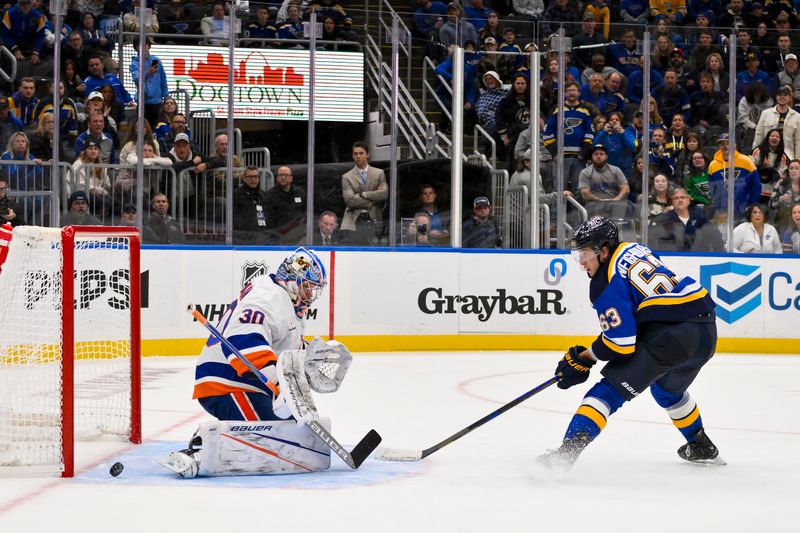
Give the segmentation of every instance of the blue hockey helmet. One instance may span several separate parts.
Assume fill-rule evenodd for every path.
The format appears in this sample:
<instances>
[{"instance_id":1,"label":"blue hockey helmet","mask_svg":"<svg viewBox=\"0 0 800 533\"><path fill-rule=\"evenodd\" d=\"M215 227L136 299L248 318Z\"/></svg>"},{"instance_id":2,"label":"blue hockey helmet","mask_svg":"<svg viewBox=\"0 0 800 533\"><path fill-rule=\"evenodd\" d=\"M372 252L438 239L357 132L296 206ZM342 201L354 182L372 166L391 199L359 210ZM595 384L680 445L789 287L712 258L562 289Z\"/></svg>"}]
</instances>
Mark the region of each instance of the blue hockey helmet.
<instances>
[{"instance_id":1,"label":"blue hockey helmet","mask_svg":"<svg viewBox=\"0 0 800 533\"><path fill-rule=\"evenodd\" d=\"M327 283L327 275L325 266L313 250L302 247L297 249L280 264L274 278L288 293L293 303L298 316L302 316L303 312L321 295Z\"/></svg>"},{"instance_id":2,"label":"blue hockey helmet","mask_svg":"<svg viewBox=\"0 0 800 533\"><path fill-rule=\"evenodd\" d=\"M608 247L610 252L613 252L619 244L619 234L618 229L614 223L609 219L604 217L595 217L580 225L575 231L572 242L572 250L578 250L586 248L590 248L599 253L604 245Z\"/></svg>"}]
</instances>

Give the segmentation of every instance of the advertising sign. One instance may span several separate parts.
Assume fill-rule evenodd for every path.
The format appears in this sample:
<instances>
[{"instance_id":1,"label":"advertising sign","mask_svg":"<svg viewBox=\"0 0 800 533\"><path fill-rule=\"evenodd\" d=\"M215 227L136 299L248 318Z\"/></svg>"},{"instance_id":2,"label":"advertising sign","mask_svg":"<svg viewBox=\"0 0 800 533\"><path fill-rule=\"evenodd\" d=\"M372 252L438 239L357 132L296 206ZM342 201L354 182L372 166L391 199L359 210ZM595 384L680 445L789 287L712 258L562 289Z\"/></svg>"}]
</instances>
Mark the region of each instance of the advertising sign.
<instances>
[{"instance_id":1,"label":"advertising sign","mask_svg":"<svg viewBox=\"0 0 800 533\"><path fill-rule=\"evenodd\" d=\"M249 119L308 120L310 78L309 74L310 56L309 50L236 48L234 64L234 119ZM188 92L192 110L212 109L217 118L228 118L228 49L223 47L164 45L153 45L150 53L160 59L165 69L169 90L184 90ZM316 51L315 120L357 122L363 121L363 53L357 52ZM132 96L136 94L136 86L128 69L122 73L125 86ZM120 63L127 66L136 54L130 44L123 48L124 60Z\"/></svg>"}]
</instances>

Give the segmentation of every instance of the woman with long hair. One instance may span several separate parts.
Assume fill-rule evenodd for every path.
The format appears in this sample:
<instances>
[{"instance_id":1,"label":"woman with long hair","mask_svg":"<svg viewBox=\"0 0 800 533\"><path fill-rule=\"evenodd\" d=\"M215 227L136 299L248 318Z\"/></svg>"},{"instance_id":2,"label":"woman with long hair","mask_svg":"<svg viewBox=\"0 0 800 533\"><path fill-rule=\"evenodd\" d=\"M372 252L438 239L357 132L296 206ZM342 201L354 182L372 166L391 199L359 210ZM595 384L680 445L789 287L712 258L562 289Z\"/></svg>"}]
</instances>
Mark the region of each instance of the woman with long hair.
<instances>
[{"instance_id":1,"label":"woman with long hair","mask_svg":"<svg viewBox=\"0 0 800 533\"><path fill-rule=\"evenodd\" d=\"M739 100L737 118L737 147L740 152L749 155L749 151L748 147L752 146L758 121L762 111L774 105L768 89L764 84L757 82L752 82L745 88L743 97Z\"/></svg>"},{"instance_id":2,"label":"woman with long hair","mask_svg":"<svg viewBox=\"0 0 800 533\"><path fill-rule=\"evenodd\" d=\"M661 72L670 67L670 61L672 52L675 48L675 43L668 37L662 34L655 38L655 46L652 55L652 67Z\"/></svg>"},{"instance_id":3,"label":"woman with long hair","mask_svg":"<svg viewBox=\"0 0 800 533\"><path fill-rule=\"evenodd\" d=\"M713 90L719 92L722 96L724 102L728 102L729 75L725 69L725 64L720 53L713 52L706 58L706 67L705 71L711 75L713 80Z\"/></svg>"},{"instance_id":4,"label":"woman with long hair","mask_svg":"<svg viewBox=\"0 0 800 533\"><path fill-rule=\"evenodd\" d=\"M759 204L753 204L745 210L745 221L735 227L733 233L733 251L741 253L761 253L782 254L781 240L775 227L766 222L766 210Z\"/></svg>"},{"instance_id":5,"label":"woman with long hair","mask_svg":"<svg viewBox=\"0 0 800 533\"><path fill-rule=\"evenodd\" d=\"M77 73L78 70L75 61L71 59L65 59L63 63L62 76L61 80L65 86L65 95L77 102L83 102L84 96L84 91L86 87L84 82Z\"/></svg>"},{"instance_id":6,"label":"woman with long hair","mask_svg":"<svg viewBox=\"0 0 800 533\"><path fill-rule=\"evenodd\" d=\"M791 222L791 212L794 204L800 202L800 160L795 159L789 162L785 176L778 182L773 190L769 205L770 210L773 212L775 224L780 231L782 231L789 227Z\"/></svg>"},{"instance_id":7,"label":"woman with long hair","mask_svg":"<svg viewBox=\"0 0 800 533\"><path fill-rule=\"evenodd\" d=\"M689 195L693 205L713 206L709 183L709 176L708 172L709 160L707 156L698 150L691 153L689 160L690 164L688 171L683 177L683 186Z\"/></svg>"},{"instance_id":8,"label":"woman with long hair","mask_svg":"<svg viewBox=\"0 0 800 533\"><path fill-rule=\"evenodd\" d=\"M793 204L791 211L791 222L788 228L784 231L782 245L784 254L800 254L800 202Z\"/></svg>"},{"instance_id":9,"label":"woman with long hair","mask_svg":"<svg viewBox=\"0 0 800 533\"><path fill-rule=\"evenodd\" d=\"M163 99L158 115L158 124L163 122L167 124L171 124L173 118L178 112L178 106L176 101L172 96L168 96Z\"/></svg>"},{"instance_id":10,"label":"woman with long hair","mask_svg":"<svg viewBox=\"0 0 800 533\"><path fill-rule=\"evenodd\" d=\"M127 160L129 154L136 152L136 145L138 137L138 120L134 120L129 126L124 140L122 141L119 156L119 161L123 162ZM160 156L160 149L149 122L145 119L144 122L144 140L154 142L156 155Z\"/></svg>"},{"instance_id":11,"label":"woman with long hair","mask_svg":"<svg viewBox=\"0 0 800 533\"><path fill-rule=\"evenodd\" d=\"M479 38L481 42L485 41L487 37L493 37L498 43L502 41L502 30L498 13L495 11L491 10L487 17L486 23L483 28L479 31Z\"/></svg>"},{"instance_id":12,"label":"woman with long hair","mask_svg":"<svg viewBox=\"0 0 800 533\"><path fill-rule=\"evenodd\" d=\"M668 25L666 19L660 19L657 23L654 31L653 32L654 36L656 39L660 36L664 36L668 38L673 44L678 45L683 44L685 41L683 37L679 34L672 31Z\"/></svg>"},{"instance_id":13,"label":"woman with long hair","mask_svg":"<svg viewBox=\"0 0 800 533\"><path fill-rule=\"evenodd\" d=\"M30 151L33 156L43 161L50 161L53 157L54 118L53 112L44 112L39 118L37 126L33 132L30 139Z\"/></svg>"},{"instance_id":14,"label":"woman with long hair","mask_svg":"<svg viewBox=\"0 0 800 533\"><path fill-rule=\"evenodd\" d=\"M123 108L117 100L116 93L113 87L109 84L105 84L99 89L103 97L103 112L104 116L112 118L115 124L120 124L124 118L124 112Z\"/></svg>"},{"instance_id":15,"label":"woman with long hair","mask_svg":"<svg viewBox=\"0 0 800 533\"><path fill-rule=\"evenodd\" d=\"M766 204L770 200L774 188L777 183L784 174L788 166L788 159L784 151L784 144L782 131L776 128L769 131L759 146L753 151L752 158L757 168L762 186L762 197L761 202Z\"/></svg>"},{"instance_id":16,"label":"woman with long hair","mask_svg":"<svg viewBox=\"0 0 800 533\"><path fill-rule=\"evenodd\" d=\"M696 131L690 131L685 134L684 146L675 154L675 169L671 180L677 185L684 184L684 177L688 175L691 169L691 156L696 152L700 150L702 143L700 136Z\"/></svg>"},{"instance_id":17,"label":"woman with long hair","mask_svg":"<svg viewBox=\"0 0 800 533\"><path fill-rule=\"evenodd\" d=\"M669 181L666 175L662 174L656 174L653 178L651 185L651 191L648 200L648 219L652 221L653 218L668 210L672 209L671 193Z\"/></svg>"},{"instance_id":18,"label":"woman with long hair","mask_svg":"<svg viewBox=\"0 0 800 533\"><path fill-rule=\"evenodd\" d=\"M666 133L667 129L663 123L663 119L659 111L658 105L654 97L650 95L649 100L650 124L649 131L652 135L652 131L657 128L663 129ZM644 99L641 104L640 109L644 114Z\"/></svg>"},{"instance_id":19,"label":"woman with long hair","mask_svg":"<svg viewBox=\"0 0 800 533\"><path fill-rule=\"evenodd\" d=\"M41 160L35 157L30 153L28 136L22 132L15 132L10 137L5 151L0 156L0 161L4 162L0 167L0 173L6 180L8 188L20 191L43 191L49 189L48 184L45 183ZM29 222L38 218L36 214L43 214L44 198L40 196L34 198L28 197L24 199L25 208L28 213L33 213L34 217L25 216Z\"/></svg>"}]
</instances>

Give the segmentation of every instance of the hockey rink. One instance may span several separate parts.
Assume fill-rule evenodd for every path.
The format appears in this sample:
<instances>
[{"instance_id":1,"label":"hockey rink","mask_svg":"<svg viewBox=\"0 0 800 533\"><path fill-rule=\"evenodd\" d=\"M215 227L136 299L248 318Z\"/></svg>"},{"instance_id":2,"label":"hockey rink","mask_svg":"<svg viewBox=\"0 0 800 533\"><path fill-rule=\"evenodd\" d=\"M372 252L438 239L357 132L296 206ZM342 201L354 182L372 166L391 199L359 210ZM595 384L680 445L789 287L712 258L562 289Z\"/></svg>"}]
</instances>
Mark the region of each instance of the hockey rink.
<instances>
[{"instance_id":1,"label":"hockey rink","mask_svg":"<svg viewBox=\"0 0 800 533\"><path fill-rule=\"evenodd\" d=\"M330 471L303 475L182 479L156 464L157 457L184 447L199 421L210 419L192 399L194 357L160 357L143 359L143 444L136 446L110 440L77 443L76 478L0 478L0 533L234 532L238 531L323 532L622 532L797 532L796 512L800 482L800 356L718 355L709 363L690 390L699 405L707 431L729 464L725 466L701 466L682 462L675 453L684 440L648 393L620 409L566 477L552 481L533 476L531 461L548 448L557 446L574 409L599 375L597 367L587 383L565 391L551 387L419 463L394 463L370 459L354 471L334 456ZM332 434L349 448L373 427L384 437L383 446L421 450L440 441L549 378L561 354L553 353L445 353L357 354L346 380L337 394L316 397L320 413L332 419ZM109 466L119 460L126 468L118 478L109 475Z\"/></svg>"}]
</instances>

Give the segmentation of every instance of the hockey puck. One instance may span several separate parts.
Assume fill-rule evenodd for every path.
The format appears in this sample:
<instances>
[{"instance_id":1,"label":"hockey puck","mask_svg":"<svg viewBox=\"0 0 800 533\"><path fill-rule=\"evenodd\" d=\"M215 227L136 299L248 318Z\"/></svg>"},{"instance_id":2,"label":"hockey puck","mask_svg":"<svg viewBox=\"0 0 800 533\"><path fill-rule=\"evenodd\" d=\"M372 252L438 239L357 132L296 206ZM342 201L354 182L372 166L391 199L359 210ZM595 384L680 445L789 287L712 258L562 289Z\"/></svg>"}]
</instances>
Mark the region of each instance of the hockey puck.
<instances>
[{"instance_id":1,"label":"hockey puck","mask_svg":"<svg viewBox=\"0 0 800 533\"><path fill-rule=\"evenodd\" d=\"M123 472L124 466L121 462L115 462L111 467L109 471L110 475L114 477L118 476Z\"/></svg>"}]
</instances>

